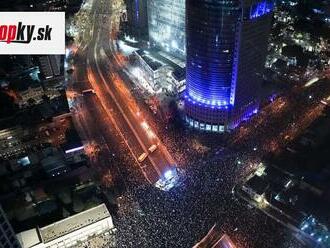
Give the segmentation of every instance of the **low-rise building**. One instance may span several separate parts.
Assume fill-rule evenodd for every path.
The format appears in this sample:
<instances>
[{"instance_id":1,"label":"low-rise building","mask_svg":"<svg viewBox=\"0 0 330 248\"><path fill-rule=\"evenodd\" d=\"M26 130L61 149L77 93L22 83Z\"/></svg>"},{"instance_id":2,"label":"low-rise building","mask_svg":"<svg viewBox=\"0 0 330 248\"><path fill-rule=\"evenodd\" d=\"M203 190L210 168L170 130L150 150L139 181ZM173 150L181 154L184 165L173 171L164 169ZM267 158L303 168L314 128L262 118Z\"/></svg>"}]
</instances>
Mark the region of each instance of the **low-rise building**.
<instances>
[{"instance_id":1,"label":"low-rise building","mask_svg":"<svg viewBox=\"0 0 330 248\"><path fill-rule=\"evenodd\" d=\"M139 50L134 52L136 59L136 66L140 69L143 79L152 87L154 91L164 90L166 92L171 92L180 93L185 90L185 67L182 67L182 62L178 59L173 60L171 56L153 49L149 50Z\"/></svg>"},{"instance_id":2,"label":"low-rise building","mask_svg":"<svg viewBox=\"0 0 330 248\"><path fill-rule=\"evenodd\" d=\"M20 108L21 108L28 105L34 104L38 104L42 102L45 92L44 91L40 85L36 86L33 86L21 92L20 93L20 98L19 104Z\"/></svg>"},{"instance_id":3,"label":"low-rise building","mask_svg":"<svg viewBox=\"0 0 330 248\"><path fill-rule=\"evenodd\" d=\"M137 66L141 69L142 73L142 77L146 80L155 91L159 90L163 84L167 82L167 76L171 69L169 66L156 59L149 51L142 50L134 51L134 55L136 56L136 62Z\"/></svg>"},{"instance_id":4,"label":"low-rise building","mask_svg":"<svg viewBox=\"0 0 330 248\"><path fill-rule=\"evenodd\" d=\"M176 92L181 93L186 89L186 80L185 68L183 68L177 67L176 69L169 74L168 81L174 88Z\"/></svg>"},{"instance_id":5,"label":"low-rise building","mask_svg":"<svg viewBox=\"0 0 330 248\"><path fill-rule=\"evenodd\" d=\"M24 129L20 126L16 126L11 128L0 130L0 158L5 159L10 159L8 158L19 156L25 153L28 148L34 144L33 141L27 141L34 135L34 131L31 129Z\"/></svg>"},{"instance_id":6,"label":"low-rise building","mask_svg":"<svg viewBox=\"0 0 330 248\"><path fill-rule=\"evenodd\" d=\"M100 235L104 233L114 234L116 230L113 223L112 218L105 204L100 205L64 219L44 227L28 230L17 234L17 238L23 248L49 248L53 247L60 248L74 247L80 242L84 242L93 236Z\"/></svg>"},{"instance_id":7,"label":"low-rise building","mask_svg":"<svg viewBox=\"0 0 330 248\"><path fill-rule=\"evenodd\" d=\"M224 234L224 235L220 233L218 228L216 224L209 230L209 231L205 237L203 239L193 246L193 248L236 248L235 244L233 242L227 234Z\"/></svg>"},{"instance_id":8,"label":"low-rise building","mask_svg":"<svg viewBox=\"0 0 330 248\"><path fill-rule=\"evenodd\" d=\"M243 185L242 189L251 196L252 199L259 203L265 198L266 193L269 188L269 183L265 181L262 177L256 175L251 178Z\"/></svg>"}]
</instances>

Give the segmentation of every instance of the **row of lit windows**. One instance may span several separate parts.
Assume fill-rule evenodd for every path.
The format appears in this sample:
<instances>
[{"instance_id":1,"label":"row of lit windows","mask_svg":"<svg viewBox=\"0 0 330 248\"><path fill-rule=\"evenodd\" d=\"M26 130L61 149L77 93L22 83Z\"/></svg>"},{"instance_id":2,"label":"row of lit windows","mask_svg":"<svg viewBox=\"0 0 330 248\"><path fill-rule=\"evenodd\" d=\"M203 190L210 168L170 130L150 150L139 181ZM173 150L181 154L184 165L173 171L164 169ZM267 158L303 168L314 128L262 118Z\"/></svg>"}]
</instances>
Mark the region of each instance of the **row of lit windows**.
<instances>
[{"instance_id":1,"label":"row of lit windows","mask_svg":"<svg viewBox=\"0 0 330 248\"><path fill-rule=\"evenodd\" d=\"M220 132L220 133L225 131L225 126L223 125L215 125L199 122L190 118L187 115L186 117L186 121L189 125L190 127L201 130L212 132Z\"/></svg>"}]
</instances>

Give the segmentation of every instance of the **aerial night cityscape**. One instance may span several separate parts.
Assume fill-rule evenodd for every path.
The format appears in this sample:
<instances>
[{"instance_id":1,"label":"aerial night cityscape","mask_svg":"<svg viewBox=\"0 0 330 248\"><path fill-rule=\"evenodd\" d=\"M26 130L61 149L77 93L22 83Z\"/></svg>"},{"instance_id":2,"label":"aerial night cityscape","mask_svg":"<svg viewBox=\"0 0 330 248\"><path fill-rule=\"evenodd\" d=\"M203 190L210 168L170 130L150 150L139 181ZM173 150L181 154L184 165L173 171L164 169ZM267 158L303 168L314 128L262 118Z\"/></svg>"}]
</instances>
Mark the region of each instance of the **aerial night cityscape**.
<instances>
[{"instance_id":1,"label":"aerial night cityscape","mask_svg":"<svg viewBox=\"0 0 330 248\"><path fill-rule=\"evenodd\" d=\"M1 0L0 8L0 248L249 248L330 248L330 0L9 0Z\"/></svg>"}]
</instances>

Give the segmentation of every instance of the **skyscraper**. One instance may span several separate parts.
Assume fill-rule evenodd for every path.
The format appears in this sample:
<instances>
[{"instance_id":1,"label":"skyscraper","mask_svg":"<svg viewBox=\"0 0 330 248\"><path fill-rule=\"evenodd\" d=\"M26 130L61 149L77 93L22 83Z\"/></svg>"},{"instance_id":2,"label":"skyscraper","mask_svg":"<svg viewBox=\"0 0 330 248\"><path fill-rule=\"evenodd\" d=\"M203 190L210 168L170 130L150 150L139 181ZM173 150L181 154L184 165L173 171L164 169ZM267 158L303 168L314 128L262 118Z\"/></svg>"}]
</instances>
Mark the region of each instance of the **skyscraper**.
<instances>
[{"instance_id":1,"label":"skyscraper","mask_svg":"<svg viewBox=\"0 0 330 248\"><path fill-rule=\"evenodd\" d=\"M1 206L0 207L0 247L9 248L19 248L21 247L11 226L7 219L5 214Z\"/></svg>"},{"instance_id":2,"label":"skyscraper","mask_svg":"<svg viewBox=\"0 0 330 248\"><path fill-rule=\"evenodd\" d=\"M157 47L175 56L183 58L185 57L186 50L185 46L185 0L148 0L148 12L149 34L149 39L152 45Z\"/></svg>"},{"instance_id":3,"label":"skyscraper","mask_svg":"<svg viewBox=\"0 0 330 248\"><path fill-rule=\"evenodd\" d=\"M186 0L187 66L186 78L187 86L185 99L186 117L187 122L195 128L210 131L221 132L235 127L242 121L258 111L258 94L262 78L261 76L267 51L268 37L274 4L271 0L234 0L230 1L218 0Z\"/></svg>"},{"instance_id":4,"label":"skyscraper","mask_svg":"<svg viewBox=\"0 0 330 248\"><path fill-rule=\"evenodd\" d=\"M125 4L127 9L127 23L129 34L134 36L138 38L146 38L144 37L148 35L148 25L147 4L147 0L125 0Z\"/></svg>"},{"instance_id":5,"label":"skyscraper","mask_svg":"<svg viewBox=\"0 0 330 248\"><path fill-rule=\"evenodd\" d=\"M39 66L41 75L44 80L51 80L63 75L62 74L63 69L61 67L61 56L59 55L43 55L38 57Z\"/></svg>"}]
</instances>

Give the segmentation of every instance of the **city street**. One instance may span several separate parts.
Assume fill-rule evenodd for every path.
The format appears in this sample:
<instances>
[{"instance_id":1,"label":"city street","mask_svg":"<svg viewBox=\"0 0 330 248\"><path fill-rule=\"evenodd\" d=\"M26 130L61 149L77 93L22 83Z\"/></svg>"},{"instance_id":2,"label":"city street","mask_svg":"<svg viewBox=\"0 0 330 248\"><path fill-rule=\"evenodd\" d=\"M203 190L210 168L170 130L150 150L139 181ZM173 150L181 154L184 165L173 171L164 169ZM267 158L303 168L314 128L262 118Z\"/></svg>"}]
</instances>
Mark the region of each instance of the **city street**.
<instances>
[{"instance_id":1,"label":"city street","mask_svg":"<svg viewBox=\"0 0 330 248\"><path fill-rule=\"evenodd\" d=\"M0 32L0 247L38 248L57 247L92 248L330 248L330 1L220 0L10 0L0 4L2 19Z\"/></svg>"},{"instance_id":2,"label":"city street","mask_svg":"<svg viewBox=\"0 0 330 248\"><path fill-rule=\"evenodd\" d=\"M115 69L118 65L115 58L112 54L109 44L111 28L110 21L114 19L109 14L109 6L101 3L102 1L95 2L96 8L93 34L93 38L87 49L87 74L89 82L95 92L100 104L93 107L98 106L104 110L103 115L108 116L120 137L116 142L124 141L128 148L132 157L140 167L142 172L149 183L154 184L168 171L176 164L171 156L156 134L147 123L143 116L143 112L137 105L132 96L125 94L130 91L124 91L118 89L118 85L125 88L123 81L117 73ZM138 157L144 153L149 154L146 160L142 163L138 162ZM158 149L151 153L148 150L152 145L156 145ZM103 25L106 21L110 25ZM102 10L100 15L98 10Z\"/></svg>"},{"instance_id":3,"label":"city street","mask_svg":"<svg viewBox=\"0 0 330 248\"><path fill-rule=\"evenodd\" d=\"M111 155L114 150L120 152L116 156L128 157L131 163L125 165L119 164L118 174L126 166L132 171L133 177L124 177L120 179L129 184L129 190L123 195L123 199L130 199L119 205L120 212L126 213L116 219L119 247L191 247L204 236L215 223L220 226L221 231L228 234L234 242L243 247L271 247L278 242L279 236L284 241L277 247L303 247L295 238L295 234L290 232L255 208L251 209L246 202L240 202L230 193L232 188L251 171L250 164L244 160L245 153L229 151L225 158L216 154L200 155L190 158L189 173L184 185L169 192L162 192L152 186L176 163L151 126L150 117L134 97L128 84L122 76L123 63L112 45L119 25L120 7L112 12L106 1L94 1L93 10L94 14L92 36L92 41L80 45L87 48L78 52L75 59L74 85L72 90L78 94L76 120L79 130L86 142L100 145L105 154ZM98 166L102 160L104 167L112 165L113 159L106 163L107 157L91 155L94 166ZM143 163L138 162L139 156L143 153L148 153L148 148L154 144L158 144L158 149L148 156ZM82 96L81 92L87 89L93 89L95 93ZM241 156L244 165L238 167L234 165ZM136 181L136 178L144 178L150 185Z\"/></svg>"}]
</instances>

